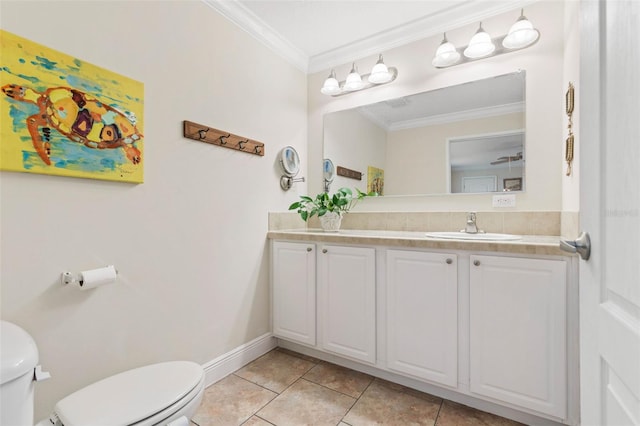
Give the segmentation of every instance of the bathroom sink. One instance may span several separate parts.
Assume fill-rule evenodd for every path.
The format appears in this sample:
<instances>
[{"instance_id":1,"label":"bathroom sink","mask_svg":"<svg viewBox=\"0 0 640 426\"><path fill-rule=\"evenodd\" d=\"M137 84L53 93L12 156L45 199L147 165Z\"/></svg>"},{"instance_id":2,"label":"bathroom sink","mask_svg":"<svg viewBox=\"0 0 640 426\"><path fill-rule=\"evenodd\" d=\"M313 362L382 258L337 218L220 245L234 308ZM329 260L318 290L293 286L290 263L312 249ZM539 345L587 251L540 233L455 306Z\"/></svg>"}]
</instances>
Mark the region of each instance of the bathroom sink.
<instances>
[{"instance_id":1,"label":"bathroom sink","mask_svg":"<svg viewBox=\"0 0 640 426\"><path fill-rule=\"evenodd\" d=\"M512 241L519 240L522 238L516 235L496 233L481 233L473 234L462 232L427 232L425 235L430 238L445 239L471 240L486 241Z\"/></svg>"}]
</instances>

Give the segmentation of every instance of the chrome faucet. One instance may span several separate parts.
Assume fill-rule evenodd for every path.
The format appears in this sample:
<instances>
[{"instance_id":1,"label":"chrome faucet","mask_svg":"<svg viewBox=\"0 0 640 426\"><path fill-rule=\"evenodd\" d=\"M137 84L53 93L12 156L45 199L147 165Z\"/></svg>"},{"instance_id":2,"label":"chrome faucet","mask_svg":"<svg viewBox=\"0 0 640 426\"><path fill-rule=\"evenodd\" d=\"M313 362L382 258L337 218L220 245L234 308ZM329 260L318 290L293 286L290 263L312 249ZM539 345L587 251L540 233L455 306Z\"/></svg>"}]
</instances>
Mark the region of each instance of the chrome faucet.
<instances>
[{"instance_id":1,"label":"chrome faucet","mask_svg":"<svg viewBox=\"0 0 640 426\"><path fill-rule=\"evenodd\" d=\"M471 234L484 233L484 231L479 230L476 223L476 213L474 212L469 212L467 216L467 219L465 229L461 230L461 232L463 232Z\"/></svg>"}]
</instances>

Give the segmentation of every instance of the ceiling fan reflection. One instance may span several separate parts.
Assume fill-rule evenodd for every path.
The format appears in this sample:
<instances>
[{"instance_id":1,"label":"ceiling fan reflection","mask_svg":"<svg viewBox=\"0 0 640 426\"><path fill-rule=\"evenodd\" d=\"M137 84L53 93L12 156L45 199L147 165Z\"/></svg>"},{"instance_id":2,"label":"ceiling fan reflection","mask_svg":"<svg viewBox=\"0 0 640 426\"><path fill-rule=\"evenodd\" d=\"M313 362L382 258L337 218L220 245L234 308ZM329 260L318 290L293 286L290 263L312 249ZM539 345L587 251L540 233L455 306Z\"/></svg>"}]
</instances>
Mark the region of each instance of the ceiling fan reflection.
<instances>
[{"instance_id":1,"label":"ceiling fan reflection","mask_svg":"<svg viewBox=\"0 0 640 426\"><path fill-rule=\"evenodd\" d=\"M522 152L518 152L516 155L512 156L505 156L497 158L497 160L490 163L492 165L496 165L504 163L510 163L515 161L522 160L523 156L522 157Z\"/></svg>"}]
</instances>

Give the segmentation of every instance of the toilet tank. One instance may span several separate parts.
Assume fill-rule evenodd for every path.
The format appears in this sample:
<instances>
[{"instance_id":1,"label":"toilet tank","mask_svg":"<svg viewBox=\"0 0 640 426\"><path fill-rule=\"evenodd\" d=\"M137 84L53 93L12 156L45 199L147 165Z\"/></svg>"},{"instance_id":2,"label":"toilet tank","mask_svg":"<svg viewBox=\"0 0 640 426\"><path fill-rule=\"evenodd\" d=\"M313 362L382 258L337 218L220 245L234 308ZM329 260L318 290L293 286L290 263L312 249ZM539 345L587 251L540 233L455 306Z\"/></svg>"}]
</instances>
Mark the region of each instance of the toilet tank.
<instances>
[{"instance_id":1,"label":"toilet tank","mask_svg":"<svg viewBox=\"0 0 640 426\"><path fill-rule=\"evenodd\" d=\"M0 321L0 408L0 425L33 425L34 397L34 382L35 368L38 362L38 351L34 339L24 330L11 322Z\"/></svg>"}]
</instances>

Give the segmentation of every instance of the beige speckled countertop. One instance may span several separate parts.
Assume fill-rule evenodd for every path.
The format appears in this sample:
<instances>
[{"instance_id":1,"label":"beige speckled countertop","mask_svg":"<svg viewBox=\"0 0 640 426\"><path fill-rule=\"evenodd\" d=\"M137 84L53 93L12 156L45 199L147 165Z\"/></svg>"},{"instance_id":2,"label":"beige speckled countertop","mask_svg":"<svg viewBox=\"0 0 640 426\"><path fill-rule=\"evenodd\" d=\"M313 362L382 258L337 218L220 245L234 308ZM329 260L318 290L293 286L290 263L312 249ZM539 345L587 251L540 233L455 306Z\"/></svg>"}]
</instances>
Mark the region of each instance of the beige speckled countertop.
<instances>
[{"instance_id":1,"label":"beige speckled countertop","mask_svg":"<svg viewBox=\"0 0 640 426\"><path fill-rule=\"evenodd\" d=\"M399 231L369 230L354 230L344 229L337 232L325 232L320 229L296 229L294 230L279 230L269 231L267 235L269 239L349 244L370 245L379 245L397 247L419 248L453 250L482 251L510 253L538 255L548 255L575 256L573 254L559 250L559 236L522 236L520 240L510 241L487 241L448 239L443 239L427 237L425 232Z\"/></svg>"}]
</instances>

